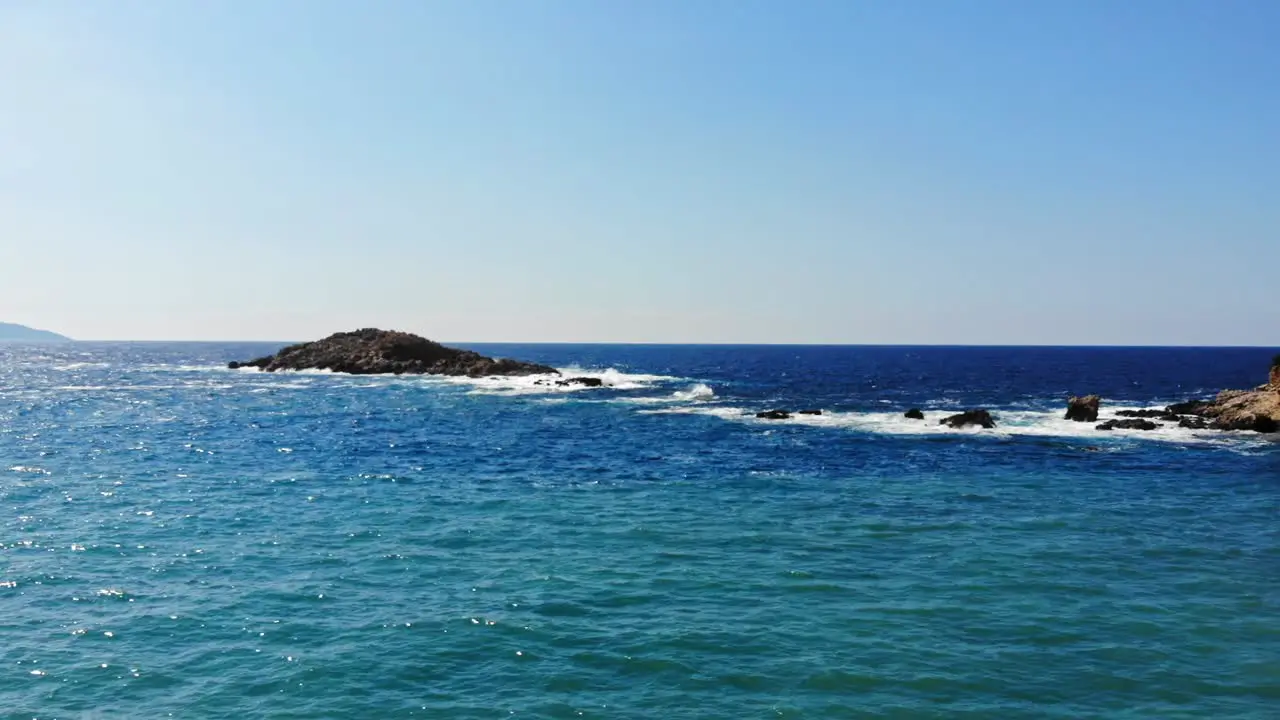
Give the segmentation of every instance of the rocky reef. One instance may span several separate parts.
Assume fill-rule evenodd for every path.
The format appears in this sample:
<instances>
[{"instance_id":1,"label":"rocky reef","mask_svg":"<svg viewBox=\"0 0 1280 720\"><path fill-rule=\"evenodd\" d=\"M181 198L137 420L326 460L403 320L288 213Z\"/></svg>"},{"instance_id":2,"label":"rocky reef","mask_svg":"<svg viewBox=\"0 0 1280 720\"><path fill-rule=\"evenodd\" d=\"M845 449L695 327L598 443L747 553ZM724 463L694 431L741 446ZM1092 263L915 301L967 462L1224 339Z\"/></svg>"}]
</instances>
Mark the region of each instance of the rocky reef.
<instances>
[{"instance_id":1,"label":"rocky reef","mask_svg":"<svg viewBox=\"0 0 1280 720\"><path fill-rule=\"evenodd\" d=\"M232 369L252 367L267 371L319 369L351 374L423 374L476 377L560 374L556 369L543 365L512 360L491 358L472 351L450 348L410 333L367 328L352 332L338 333L317 341L288 346L274 354L243 362L232 362L227 366Z\"/></svg>"}]
</instances>

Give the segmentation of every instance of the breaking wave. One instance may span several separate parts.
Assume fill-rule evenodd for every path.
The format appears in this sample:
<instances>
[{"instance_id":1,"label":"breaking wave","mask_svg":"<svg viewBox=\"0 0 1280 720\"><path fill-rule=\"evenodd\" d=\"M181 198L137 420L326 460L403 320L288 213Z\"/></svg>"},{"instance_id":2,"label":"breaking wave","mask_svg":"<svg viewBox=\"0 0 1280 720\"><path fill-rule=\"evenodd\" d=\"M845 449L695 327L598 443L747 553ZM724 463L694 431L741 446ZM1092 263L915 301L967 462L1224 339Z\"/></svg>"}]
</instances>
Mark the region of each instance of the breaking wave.
<instances>
[{"instance_id":1,"label":"breaking wave","mask_svg":"<svg viewBox=\"0 0 1280 720\"><path fill-rule=\"evenodd\" d=\"M1143 406L1116 406L1101 414L1097 423L1065 420L1062 410L1033 410L1029 409L991 410L997 421L996 429L984 429L974 426L955 428L940 423L954 411L926 411L924 420L907 419L901 411L879 412L833 411L815 415L793 414L788 419L774 420L755 417L760 409L737 406L710 406L684 405L639 411L646 414L699 415L766 427L791 426L843 429L882 435L909 436L939 436L1046 437L1088 439L1103 441L1110 439L1131 439L1186 443L1212 444L1267 443L1269 438L1253 433L1187 429L1174 424L1160 424L1157 429L1147 431L1127 429L1098 430L1096 424L1115 417L1115 411L1125 409L1142 409Z\"/></svg>"}]
</instances>

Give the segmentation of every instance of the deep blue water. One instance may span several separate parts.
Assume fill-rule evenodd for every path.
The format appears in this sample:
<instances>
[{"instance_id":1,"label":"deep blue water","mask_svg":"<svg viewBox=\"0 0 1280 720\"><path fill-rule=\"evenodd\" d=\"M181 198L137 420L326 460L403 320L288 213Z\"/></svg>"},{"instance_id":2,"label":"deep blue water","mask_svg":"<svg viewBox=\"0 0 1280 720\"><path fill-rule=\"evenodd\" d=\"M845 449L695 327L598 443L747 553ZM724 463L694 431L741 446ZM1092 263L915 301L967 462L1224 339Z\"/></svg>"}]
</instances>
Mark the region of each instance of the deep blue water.
<instances>
[{"instance_id":1,"label":"deep blue water","mask_svg":"<svg viewBox=\"0 0 1280 720\"><path fill-rule=\"evenodd\" d=\"M612 387L558 392L518 382L228 372L223 364L274 350L276 346L215 344L0 345L0 717L426 718L1272 718L1280 707L1280 445L1265 436L1180 430L1105 433L1060 419L1066 394L1100 392L1107 411L1260 384L1272 352L1264 349L478 346L481 351L588 370ZM992 408L1001 422L995 431L943 431L935 423L945 412L976 405ZM823 408L824 415L770 423L750 414L769 407ZM900 417L912 405L926 409L926 424Z\"/></svg>"}]
</instances>

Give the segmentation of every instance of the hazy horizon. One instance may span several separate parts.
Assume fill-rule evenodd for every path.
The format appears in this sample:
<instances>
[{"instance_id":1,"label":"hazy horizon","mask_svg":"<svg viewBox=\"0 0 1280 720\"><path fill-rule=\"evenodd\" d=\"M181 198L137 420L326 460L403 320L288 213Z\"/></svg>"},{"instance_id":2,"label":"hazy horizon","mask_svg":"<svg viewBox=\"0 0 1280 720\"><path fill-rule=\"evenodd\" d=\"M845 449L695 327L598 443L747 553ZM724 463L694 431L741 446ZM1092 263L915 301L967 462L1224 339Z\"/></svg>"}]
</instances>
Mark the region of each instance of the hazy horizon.
<instances>
[{"instance_id":1,"label":"hazy horizon","mask_svg":"<svg viewBox=\"0 0 1280 720\"><path fill-rule=\"evenodd\" d=\"M682 343L617 341L524 341L447 339L431 337L427 338L446 345L465 346L498 345L618 345L692 347L703 346L740 347L868 347L939 348L1097 348L1118 349L1131 348L1232 349L1260 349L1269 351L1278 345L1159 345L1145 344L1121 345L1029 343L1025 344L925 343L811 343L765 342L746 343L734 342L686 342ZM220 338L212 339L170 338L137 339L121 338L112 339L68 337L66 341L37 341L42 342L68 342L90 344L166 343L179 344L282 344L306 342L322 338L318 336L305 338L246 339L242 338ZM46 332L47 328L28 328ZM381 328L395 330L400 328Z\"/></svg>"},{"instance_id":2,"label":"hazy horizon","mask_svg":"<svg viewBox=\"0 0 1280 720\"><path fill-rule=\"evenodd\" d=\"M1280 4L1191 2L899 3L460 2L90 3L9 1L0 11L0 319L89 340L302 341L364 326L402 329L447 342L1268 347L1280 344L1275 274L1280 265L1280 49L1272 40Z\"/></svg>"}]
</instances>

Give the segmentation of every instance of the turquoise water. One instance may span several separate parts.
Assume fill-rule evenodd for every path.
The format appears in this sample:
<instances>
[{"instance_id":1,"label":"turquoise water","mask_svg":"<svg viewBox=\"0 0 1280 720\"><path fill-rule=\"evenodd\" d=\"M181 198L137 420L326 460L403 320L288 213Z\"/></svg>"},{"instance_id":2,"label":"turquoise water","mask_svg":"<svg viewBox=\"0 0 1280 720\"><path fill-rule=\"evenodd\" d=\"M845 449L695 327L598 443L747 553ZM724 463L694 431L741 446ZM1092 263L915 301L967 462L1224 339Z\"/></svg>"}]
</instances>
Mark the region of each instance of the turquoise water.
<instances>
[{"instance_id":1,"label":"turquoise water","mask_svg":"<svg viewBox=\"0 0 1280 720\"><path fill-rule=\"evenodd\" d=\"M1109 407L1158 403L1219 387L1251 385L1267 351L1103 351L1034 349L501 347L523 359L584 368L611 386L597 390L553 390L520 383L233 372L219 366L264 348L217 345L68 345L0 350L0 717L384 718L850 718L1269 718L1280 706L1280 451L1264 436L1180 431L1106 434L1060 420L1062 395L1075 389L1103 391ZM982 404L1002 418L996 432L952 431L900 421L901 409L915 405L931 414ZM756 421L749 412L779 406L822 406L826 415L787 422Z\"/></svg>"}]
</instances>

